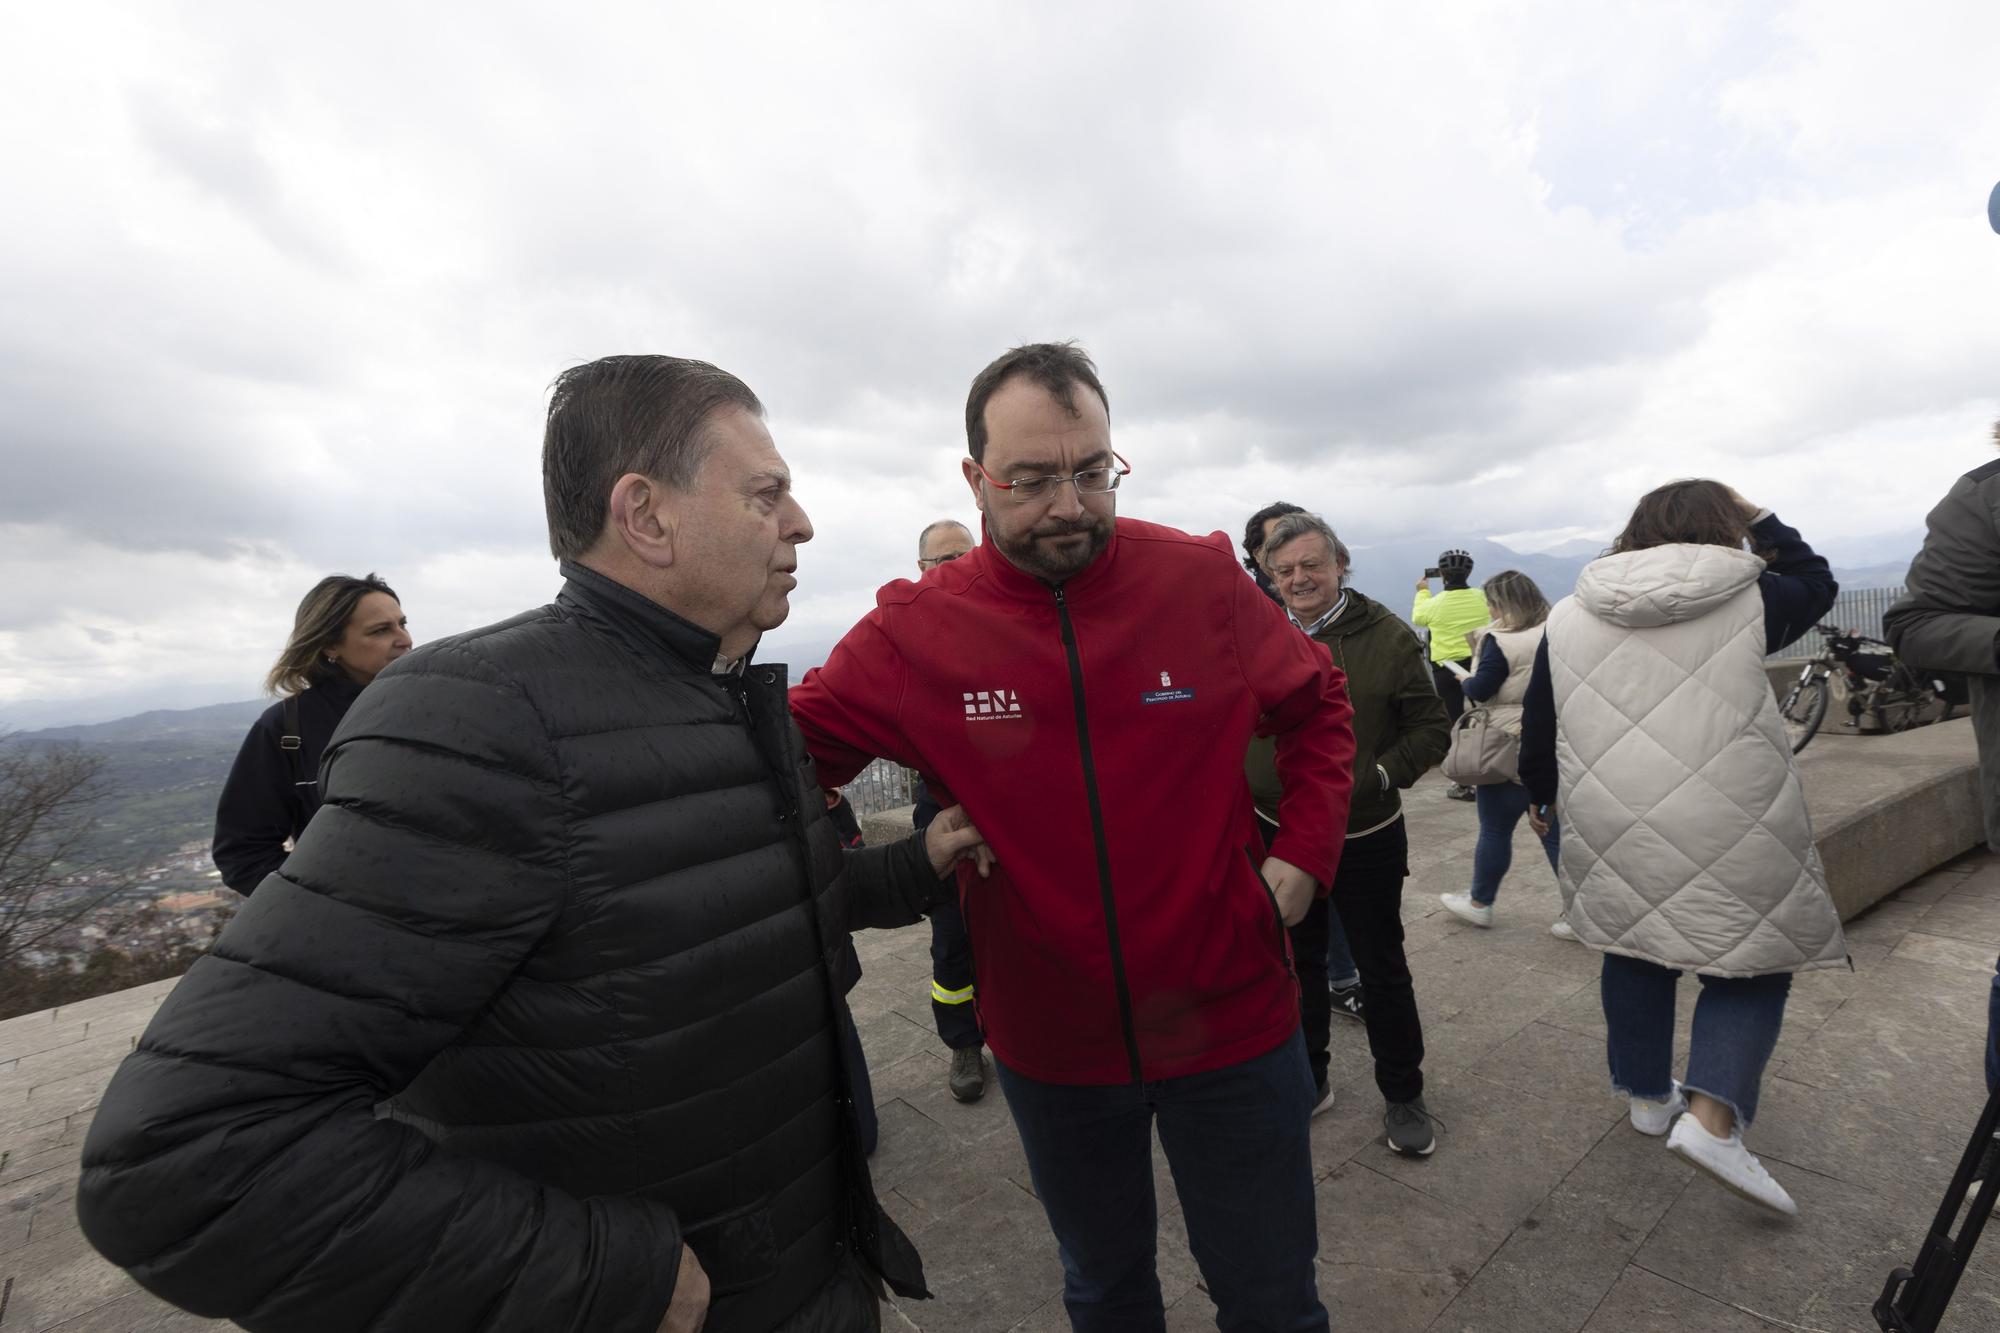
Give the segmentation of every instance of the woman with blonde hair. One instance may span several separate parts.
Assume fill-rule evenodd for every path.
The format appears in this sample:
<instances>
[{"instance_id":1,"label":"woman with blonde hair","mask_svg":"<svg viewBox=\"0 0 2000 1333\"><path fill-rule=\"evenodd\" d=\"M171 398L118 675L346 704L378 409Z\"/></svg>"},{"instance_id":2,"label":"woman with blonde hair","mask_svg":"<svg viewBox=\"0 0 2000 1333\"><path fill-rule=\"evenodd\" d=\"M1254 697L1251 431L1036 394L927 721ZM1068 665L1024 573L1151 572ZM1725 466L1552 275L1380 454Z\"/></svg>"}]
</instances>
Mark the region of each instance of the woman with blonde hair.
<instances>
[{"instance_id":1,"label":"woman with blonde hair","mask_svg":"<svg viewBox=\"0 0 2000 1333\"><path fill-rule=\"evenodd\" d=\"M1524 573L1508 569L1490 577L1483 587L1493 621L1469 635L1476 669L1461 682L1466 700L1485 706L1495 725L1518 739L1521 732L1522 705L1550 607L1538 586ZM1528 789L1518 781L1484 784L1473 788L1479 825L1469 893L1441 893L1440 902L1455 915L1481 928L1491 927L1498 888L1511 865L1513 834L1531 804ZM1553 873L1558 865L1560 832L1554 820L1538 836ZM1575 938L1560 917L1551 930L1561 938Z\"/></svg>"},{"instance_id":2,"label":"woman with blonde hair","mask_svg":"<svg viewBox=\"0 0 2000 1333\"><path fill-rule=\"evenodd\" d=\"M247 895L286 860L288 849L319 806L317 776L320 758L341 719L363 688L414 645L395 590L372 573L363 578L335 574L318 581L299 604L291 637L266 678L266 692L282 696L253 723L227 778L218 803L211 854L227 886Z\"/></svg>"},{"instance_id":3,"label":"woman with blonde hair","mask_svg":"<svg viewBox=\"0 0 2000 1333\"><path fill-rule=\"evenodd\" d=\"M1520 773L1536 804L1528 815L1539 831L1550 824L1558 795L1566 827L1559 876L1567 920L1581 943L1602 953L1601 988L1611 1083L1629 1098L1631 1125L1739 1195L1782 1214L1798 1211L1788 1192L1744 1146L1795 973L1849 964L1788 738L1764 667L1765 657L1799 638L1830 609L1838 589L1828 565L1795 530L1717 481L1672 482L1642 497L1611 551L1585 568L1574 593L1551 611L1524 703ZM1700 980L1685 1074L1672 1078L1677 982L1689 970Z\"/></svg>"}]
</instances>

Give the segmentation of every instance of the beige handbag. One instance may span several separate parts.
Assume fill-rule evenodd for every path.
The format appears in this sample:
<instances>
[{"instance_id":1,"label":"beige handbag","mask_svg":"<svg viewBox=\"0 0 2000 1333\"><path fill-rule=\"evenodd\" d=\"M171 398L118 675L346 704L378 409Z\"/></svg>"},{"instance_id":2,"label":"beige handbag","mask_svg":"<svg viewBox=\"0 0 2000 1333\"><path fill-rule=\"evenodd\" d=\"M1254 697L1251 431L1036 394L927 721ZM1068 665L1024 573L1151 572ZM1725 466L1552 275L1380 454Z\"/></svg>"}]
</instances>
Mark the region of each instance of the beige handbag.
<instances>
[{"instance_id":1,"label":"beige handbag","mask_svg":"<svg viewBox=\"0 0 2000 1333\"><path fill-rule=\"evenodd\" d=\"M1488 709L1482 706L1467 707L1453 728L1449 749L1439 768L1449 781L1468 786L1491 785L1518 781L1519 740L1496 723Z\"/></svg>"}]
</instances>

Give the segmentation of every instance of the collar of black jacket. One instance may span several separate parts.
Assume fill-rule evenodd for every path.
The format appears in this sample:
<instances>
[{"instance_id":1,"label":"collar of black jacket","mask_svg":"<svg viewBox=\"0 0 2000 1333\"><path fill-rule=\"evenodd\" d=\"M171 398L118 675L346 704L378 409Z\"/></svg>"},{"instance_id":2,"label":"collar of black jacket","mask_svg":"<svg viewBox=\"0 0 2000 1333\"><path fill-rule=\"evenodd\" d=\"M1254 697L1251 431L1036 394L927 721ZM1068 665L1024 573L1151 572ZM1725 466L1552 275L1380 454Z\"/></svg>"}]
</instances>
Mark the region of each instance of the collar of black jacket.
<instances>
[{"instance_id":1,"label":"collar of black jacket","mask_svg":"<svg viewBox=\"0 0 2000 1333\"><path fill-rule=\"evenodd\" d=\"M315 693L318 697L343 709L355 700L364 687L343 673L311 685L308 692Z\"/></svg>"},{"instance_id":2,"label":"collar of black jacket","mask_svg":"<svg viewBox=\"0 0 2000 1333\"><path fill-rule=\"evenodd\" d=\"M720 649L719 637L679 616L636 591L574 561L564 559L559 568L566 580L557 601L576 608L606 623L642 651L664 647L688 667L705 675L711 671Z\"/></svg>"}]
</instances>

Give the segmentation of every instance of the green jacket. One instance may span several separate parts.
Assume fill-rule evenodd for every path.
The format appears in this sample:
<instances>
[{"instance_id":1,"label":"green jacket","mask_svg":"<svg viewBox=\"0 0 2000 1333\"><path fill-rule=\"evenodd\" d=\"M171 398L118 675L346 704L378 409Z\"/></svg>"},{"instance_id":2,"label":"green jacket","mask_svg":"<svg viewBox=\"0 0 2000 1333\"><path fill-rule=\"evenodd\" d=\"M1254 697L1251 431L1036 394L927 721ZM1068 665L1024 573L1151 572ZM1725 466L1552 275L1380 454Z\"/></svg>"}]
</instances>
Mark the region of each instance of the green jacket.
<instances>
[{"instance_id":1,"label":"green jacket","mask_svg":"<svg viewBox=\"0 0 2000 1333\"><path fill-rule=\"evenodd\" d=\"M1368 830L1390 821L1400 812L1400 789L1407 788L1444 757L1449 745L1449 722L1412 631L1382 605L1349 588L1348 603L1337 619L1313 637L1329 649L1335 665L1344 673L1354 716L1355 772L1348 831ZM1272 738L1253 739L1244 764L1258 811L1275 822L1281 793Z\"/></svg>"},{"instance_id":2,"label":"green jacket","mask_svg":"<svg viewBox=\"0 0 2000 1333\"><path fill-rule=\"evenodd\" d=\"M1433 662L1461 661L1470 656L1468 633L1490 622L1491 616L1482 590L1478 588L1449 589L1434 596L1426 586L1416 592L1411 620L1414 625L1431 629L1430 656Z\"/></svg>"}]
</instances>

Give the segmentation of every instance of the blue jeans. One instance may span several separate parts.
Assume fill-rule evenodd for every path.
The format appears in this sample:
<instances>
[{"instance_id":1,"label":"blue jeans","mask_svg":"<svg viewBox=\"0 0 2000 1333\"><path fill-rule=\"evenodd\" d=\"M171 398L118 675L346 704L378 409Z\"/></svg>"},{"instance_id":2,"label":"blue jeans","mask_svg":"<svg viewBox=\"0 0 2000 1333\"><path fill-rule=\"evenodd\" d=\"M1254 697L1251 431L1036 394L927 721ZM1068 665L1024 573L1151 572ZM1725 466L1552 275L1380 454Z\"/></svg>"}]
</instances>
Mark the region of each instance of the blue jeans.
<instances>
[{"instance_id":1,"label":"blue jeans","mask_svg":"<svg viewBox=\"0 0 2000 1333\"><path fill-rule=\"evenodd\" d=\"M1317 1233L1308 1127L1315 1093L1301 1036L1296 1033L1270 1053L1222 1069L1142 1084L1076 1086L1037 1082L999 1064L999 1079L1023 1143L1032 1178L1060 1248L1066 1310L1077 1333L1164 1333L1163 1297L1156 1273L1157 1216L1151 1146L1155 1122L1176 1185L1192 1250L1218 1311L1218 1328L1266 1333L1326 1333L1330 1322L1315 1288Z\"/></svg>"},{"instance_id":2,"label":"blue jeans","mask_svg":"<svg viewBox=\"0 0 2000 1333\"><path fill-rule=\"evenodd\" d=\"M1494 902L1501 883L1511 865L1513 836L1516 826L1530 807L1531 797L1526 787L1519 782L1485 784L1474 788L1479 830L1473 858L1473 874L1470 897L1477 904L1489 906ZM1548 833L1540 838L1552 870L1557 869L1561 830L1553 819Z\"/></svg>"},{"instance_id":3,"label":"blue jeans","mask_svg":"<svg viewBox=\"0 0 2000 1333\"><path fill-rule=\"evenodd\" d=\"M1732 1107L1740 1127L1755 1120L1762 1075L1778 1039L1792 978L1787 972L1740 979L1699 976L1700 995L1695 1006L1691 1048L1683 1089L1705 1094ZM1620 955L1604 954L1600 989L1608 1028L1607 1051L1611 1081L1625 1095L1661 1102L1671 1095L1673 1032L1678 971Z\"/></svg>"},{"instance_id":4,"label":"blue jeans","mask_svg":"<svg viewBox=\"0 0 2000 1333\"><path fill-rule=\"evenodd\" d=\"M2000 962L1996 962L1996 973L1989 999L1989 1020L1985 1066L1986 1078L1989 1094L2000 1091Z\"/></svg>"}]
</instances>

